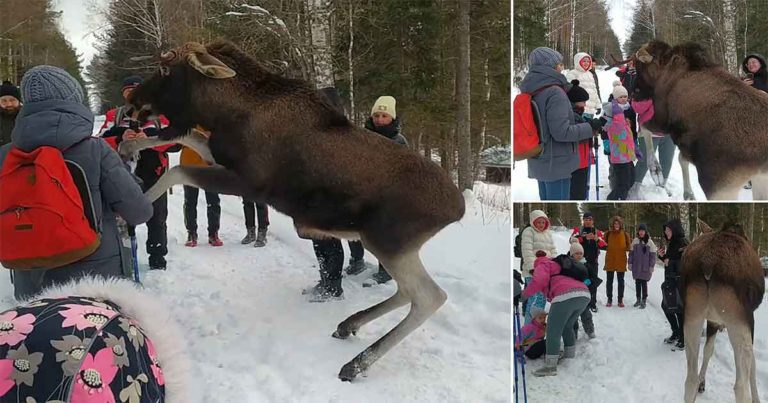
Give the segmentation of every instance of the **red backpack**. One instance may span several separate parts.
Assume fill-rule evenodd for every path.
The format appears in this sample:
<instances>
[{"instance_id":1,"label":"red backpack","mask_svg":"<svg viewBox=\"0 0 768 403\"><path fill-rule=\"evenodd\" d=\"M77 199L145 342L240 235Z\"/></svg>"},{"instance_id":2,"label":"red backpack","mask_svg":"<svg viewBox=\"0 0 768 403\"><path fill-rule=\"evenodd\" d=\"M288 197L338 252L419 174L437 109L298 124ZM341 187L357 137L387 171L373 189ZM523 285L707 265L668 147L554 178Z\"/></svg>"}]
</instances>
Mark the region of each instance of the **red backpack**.
<instances>
[{"instance_id":1,"label":"red backpack","mask_svg":"<svg viewBox=\"0 0 768 403\"><path fill-rule=\"evenodd\" d=\"M12 147L0 171L0 264L10 269L23 270L56 268L78 261L96 251L100 244L100 234L96 231L97 225L90 194L84 172L76 163L64 160L62 152L53 147L42 146L28 153Z\"/></svg>"},{"instance_id":2,"label":"red backpack","mask_svg":"<svg viewBox=\"0 0 768 403\"><path fill-rule=\"evenodd\" d=\"M514 113L513 124L513 155L515 161L523 160L539 156L542 152L540 132L539 126L541 117L538 105L533 101L533 97L545 89L556 85L548 85L537 90L531 93L521 93L516 96L513 102L513 109Z\"/></svg>"}]
</instances>

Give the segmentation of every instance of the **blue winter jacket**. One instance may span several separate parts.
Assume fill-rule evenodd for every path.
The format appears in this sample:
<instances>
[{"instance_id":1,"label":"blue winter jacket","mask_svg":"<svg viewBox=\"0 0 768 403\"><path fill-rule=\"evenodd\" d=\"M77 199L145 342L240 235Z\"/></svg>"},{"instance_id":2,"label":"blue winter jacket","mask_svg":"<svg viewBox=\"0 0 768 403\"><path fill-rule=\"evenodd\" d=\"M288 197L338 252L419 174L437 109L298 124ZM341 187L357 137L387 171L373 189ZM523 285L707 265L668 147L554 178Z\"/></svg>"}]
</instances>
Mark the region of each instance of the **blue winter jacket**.
<instances>
[{"instance_id":1,"label":"blue winter jacket","mask_svg":"<svg viewBox=\"0 0 768 403\"><path fill-rule=\"evenodd\" d=\"M580 160L578 146L579 141L590 138L592 134L592 127L587 123L575 124L574 115L571 104L563 88L568 84L564 75L549 67L543 66L532 66L520 85L520 91L528 93L532 93L548 85L557 85L544 89L533 97L533 101L538 105L541 115L541 122L540 126L543 152L540 156L528 160L528 176L539 181L552 181L570 178L572 172L578 169Z\"/></svg>"},{"instance_id":2,"label":"blue winter jacket","mask_svg":"<svg viewBox=\"0 0 768 403\"><path fill-rule=\"evenodd\" d=\"M12 143L0 148L0 165L1 167L12 145L26 152L41 146L52 146L64 151L64 158L80 165L85 173L92 199L96 217L101 229L101 246L90 256L69 265L49 270L16 271L14 284L17 298L29 296L40 291L42 287L87 274L97 274L105 277L121 275L121 249L116 220L117 213L131 225L138 225L150 219L153 213L152 205L142 192L134 177L128 171L118 155L103 139L91 137L93 129L93 113L83 105L73 102L52 100L24 104L18 116L12 135Z\"/></svg>"}]
</instances>

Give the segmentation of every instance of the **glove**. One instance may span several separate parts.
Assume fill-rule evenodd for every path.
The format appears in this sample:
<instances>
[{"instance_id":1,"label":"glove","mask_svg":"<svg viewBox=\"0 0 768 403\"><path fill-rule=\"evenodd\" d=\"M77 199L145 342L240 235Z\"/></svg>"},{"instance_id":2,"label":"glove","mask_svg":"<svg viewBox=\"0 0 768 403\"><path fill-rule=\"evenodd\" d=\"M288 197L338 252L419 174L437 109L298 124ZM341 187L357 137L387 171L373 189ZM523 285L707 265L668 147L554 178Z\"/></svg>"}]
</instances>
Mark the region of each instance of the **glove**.
<instances>
[{"instance_id":1,"label":"glove","mask_svg":"<svg viewBox=\"0 0 768 403\"><path fill-rule=\"evenodd\" d=\"M604 139L603 142L604 154L608 156L610 155L610 143L608 139Z\"/></svg>"},{"instance_id":2,"label":"glove","mask_svg":"<svg viewBox=\"0 0 768 403\"><path fill-rule=\"evenodd\" d=\"M589 121L589 125L590 125L593 131L597 131L601 128L602 128L606 121L603 117L598 119L596 118Z\"/></svg>"},{"instance_id":3,"label":"glove","mask_svg":"<svg viewBox=\"0 0 768 403\"><path fill-rule=\"evenodd\" d=\"M596 116L601 114L602 109L601 108L597 108L595 114Z\"/></svg>"},{"instance_id":4,"label":"glove","mask_svg":"<svg viewBox=\"0 0 768 403\"><path fill-rule=\"evenodd\" d=\"M590 286L592 282L591 281L590 279L587 279L583 281L585 285Z\"/></svg>"}]
</instances>

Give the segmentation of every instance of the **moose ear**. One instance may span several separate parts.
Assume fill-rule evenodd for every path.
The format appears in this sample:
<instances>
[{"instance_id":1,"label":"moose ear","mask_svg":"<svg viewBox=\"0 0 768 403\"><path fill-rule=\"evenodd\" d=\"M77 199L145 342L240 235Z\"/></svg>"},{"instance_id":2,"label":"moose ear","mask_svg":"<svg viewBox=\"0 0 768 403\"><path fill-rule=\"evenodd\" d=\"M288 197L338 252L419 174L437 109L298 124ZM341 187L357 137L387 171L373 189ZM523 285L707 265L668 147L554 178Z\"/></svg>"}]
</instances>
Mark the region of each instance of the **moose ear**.
<instances>
[{"instance_id":1,"label":"moose ear","mask_svg":"<svg viewBox=\"0 0 768 403\"><path fill-rule=\"evenodd\" d=\"M641 47L641 48L636 54L636 58L642 62L643 63L647 64L652 62L653 61L653 57L647 50L647 45L645 45Z\"/></svg>"},{"instance_id":2,"label":"moose ear","mask_svg":"<svg viewBox=\"0 0 768 403\"><path fill-rule=\"evenodd\" d=\"M208 53L198 52L190 52L187 56L187 60L190 65L205 76L216 79L227 79L235 76L236 72L218 59Z\"/></svg>"}]
</instances>

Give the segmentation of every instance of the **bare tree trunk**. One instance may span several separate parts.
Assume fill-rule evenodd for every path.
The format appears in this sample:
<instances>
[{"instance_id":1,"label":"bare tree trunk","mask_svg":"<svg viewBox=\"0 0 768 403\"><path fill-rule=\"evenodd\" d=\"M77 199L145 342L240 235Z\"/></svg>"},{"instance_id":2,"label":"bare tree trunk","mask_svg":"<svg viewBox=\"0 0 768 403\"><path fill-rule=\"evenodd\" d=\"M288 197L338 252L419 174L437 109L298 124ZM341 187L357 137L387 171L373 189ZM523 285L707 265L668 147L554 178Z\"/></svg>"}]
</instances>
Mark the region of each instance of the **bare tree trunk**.
<instances>
[{"instance_id":1,"label":"bare tree trunk","mask_svg":"<svg viewBox=\"0 0 768 403\"><path fill-rule=\"evenodd\" d=\"M724 25L725 51L726 66L729 72L734 75L738 75L738 67L736 46L735 17L735 12L733 0L722 0Z\"/></svg>"},{"instance_id":2,"label":"bare tree trunk","mask_svg":"<svg viewBox=\"0 0 768 403\"><path fill-rule=\"evenodd\" d=\"M688 203L679 203L679 208L680 218L684 231L686 235L689 239L691 238L690 227L690 216L689 207Z\"/></svg>"},{"instance_id":3,"label":"bare tree trunk","mask_svg":"<svg viewBox=\"0 0 768 403\"><path fill-rule=\"evenodd\" d=\"M330 0L308 0L308 8L311 19L311 36L312 52L314 63L314 72L316 88L321 89L335 86L332 65L332 53L330 37L329 17L330 15Z\"/></svg>"},{"instance_id":4,"label":"bare tree trunk","mask_svg":"<svg viewBox=\"0 0 768 403\"><path fill-rule=\"evenodd\" d=\"M354 124L358 124L357 120L355 100L354 62L353 58L354 38L354 26L353 22L354 14L354 0L349 0L349 13L348 24L349 40L348 53L349 83L349 87L350 109L349 113L352 118Z\"/></svg>"},{"instance_id":5,"label":"bare tree trunk","mask_svg":"<svg viewBox=\"0 0 768 403\"><path fill-rule=\"evenodd\" d=\"M748 23L749 10L750 10L747 0L744 0L745 11L744 16L744 41L743 45L744 47L744 51L743 58L744 56L745 58L749 51L748 48L747 36L749 24Z\"/></svg>"},{"instance_id":6,"label":"bare tree trunk","mask_svg":"<svg viewBox=\"0 0 768 403\"><path fill-rule=\"evenodd\" d=\"M571 0L571 17L570 38L569 55L575 55L575 41L576 33L575 29L576 15L576 0ZM571 59L567 57L564 59L568 60ZM571 66L574 67L576 66Z\"/></svg>"},{"instance_id":7,"label":"bare tree trunk","mask_svg":"<svg viewBox=\"0 0 768 403\"><path fill-rule=\"evenodd\" d=\"M459 53L457 73L456 77L457 81L458 119L457 135L459 142L459 163L458 172L460 189L473 189L473 184L471 146L471 124L470 59L470 0L458 0L459 12L458 34L459 42Z\"/></svg>"},{"instance_id":8,"label":"bare tree trunk","mask_svg":"<svg viewBox=\"0 0 768 403\"><path fill-rule=\"evenodd\" d=\"M473 178L477 178L479 176L480 168L480 154L485 147L488 111L491 93L491 89L489 77L489 66L488 45L487 40L484 44L484 57L483 70L485 94L482 106L483 110L481 120L481 126L478 138L479 143L476 148L477 152L473 157L474 162L473 167Z\"/></svg>"},{"instance_id":9,"label":"bare tree trunk","mask_svg":"<svg viewBox=\"0 0 768 403\"><path fill-rule=\"evenodd\" d=\"M752 242L754 239L754 222L755 206L754 202L749 204L749 209L747 227L747 233L749 237L749 238Z\"/></svg>"}]
</instances>

